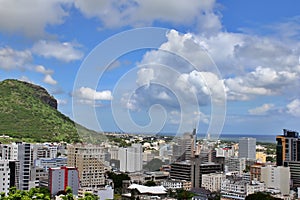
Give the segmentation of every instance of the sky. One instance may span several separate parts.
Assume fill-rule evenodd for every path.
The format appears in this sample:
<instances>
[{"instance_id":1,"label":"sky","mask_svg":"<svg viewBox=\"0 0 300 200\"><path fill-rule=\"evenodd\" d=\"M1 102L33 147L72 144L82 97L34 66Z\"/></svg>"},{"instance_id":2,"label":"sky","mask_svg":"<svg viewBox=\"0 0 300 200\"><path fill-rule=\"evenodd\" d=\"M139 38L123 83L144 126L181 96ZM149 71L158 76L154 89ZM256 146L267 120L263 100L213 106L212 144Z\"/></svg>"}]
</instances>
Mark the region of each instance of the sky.
<instances>
[{"instance_id":1,"label":"sky","mask_svg":"<svg viewBox=\"0 0 300 200\"><path fill-rule=\"evenodd\" d=\"M40 0L10 1L0 0L0 80L17 79L45 87L58 101L58 110L88 128L98 131L108 131L142 133L182 133L197 128L198 133L209 133L213 137L217 137L221 134L252 134L271 135L280 134L283 128L300 131L300 83L300 2L296 0L278 1L198 0L62 0L44 1Z\"/></svg>"}]
</instances>

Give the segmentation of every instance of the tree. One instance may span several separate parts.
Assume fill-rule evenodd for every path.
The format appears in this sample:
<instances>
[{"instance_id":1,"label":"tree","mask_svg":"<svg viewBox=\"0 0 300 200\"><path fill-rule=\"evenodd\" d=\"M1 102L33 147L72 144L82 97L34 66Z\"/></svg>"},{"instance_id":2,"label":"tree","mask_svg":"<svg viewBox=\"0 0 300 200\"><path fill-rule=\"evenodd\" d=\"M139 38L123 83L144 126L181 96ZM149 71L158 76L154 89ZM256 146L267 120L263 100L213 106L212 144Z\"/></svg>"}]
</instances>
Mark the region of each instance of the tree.
<instances>
[{"instance_id":1,"label":"tree","mask_svg":"<svg viewBox=\"0 0 300 200\"><path fill-rule=\"evenodd\" d=\"M276 198L271 196L272 195L261 192L256 192L258 193L251 194L247 196L245 200L280 200L280 198Z\"/></svg>"},{"instance_id":2,"label":"tree","mask_svg":"<svg viewBox=\"0 0 300 200\"><path fill-rule=\"evenodd\" d=\"M156 183L153 181L148 181L143 185L148 186L156 186Z\"/></svg>"}]
</instances>

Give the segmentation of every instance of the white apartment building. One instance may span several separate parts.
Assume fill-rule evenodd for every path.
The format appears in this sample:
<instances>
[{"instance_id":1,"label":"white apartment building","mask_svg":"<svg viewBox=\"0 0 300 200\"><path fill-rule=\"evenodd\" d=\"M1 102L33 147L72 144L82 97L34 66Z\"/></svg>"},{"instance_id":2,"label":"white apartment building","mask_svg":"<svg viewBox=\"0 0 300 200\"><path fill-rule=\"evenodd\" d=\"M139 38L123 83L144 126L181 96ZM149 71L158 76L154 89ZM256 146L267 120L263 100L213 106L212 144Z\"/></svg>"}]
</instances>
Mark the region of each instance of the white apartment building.
<instances>
[{"instance_id":1,"label":"white apartment building","mask_svg":"<svg viewBox=\"0 0 300 200\"><path fill-rule=\"evenodd\" d=\"M229 147L226 147L222 148L215 148L216 152L216 157L224 157L226 158L235 156L234 155L234 148Z\"/></svg>"},{"instance_id":2,"label":"white apartment building","mask_svg":"<svg viewBox=\"0 0 300 200\"><path fill-rule=\"evenodd\" d=\"M123 172L138 172L142 170L143 158L143 152L142 145L140 144L132 144L132 146L131 147L123 148L119 148L118 157L118 158L120 161L120 171Z\"/></svg>"},{"instance_id":3,"label":"white apartment building","mask_svg":"<svg viewBox=\"0 0 300 200\"><path fill-rule=\"evenodd\" d=\"M163 186L167 189L175 190L178 189L183 189L189 191L187 190L191 190L192 186L192 185L191 181L187 181L181 180L183 181L177 180L166 180L162 182L161 183L162 187Z\"/></svg>"},{"instance_id":4,"label":"white apartment building","mask_svg":"<svg viewBox=\"0 0 300 200\"><path fill-rule=\"evenodd\" d=\"M260 182L254 181L250 182L242 180L235 180L225 179L221 184L221 194L222 198L234 200L244 200L246 197L247 196L256 192L261 192L265 190L265 184Z\"/></svg>"},{"instance_id":5,"label":"white apartment building","mask_svg":"<svg viewBox=\"0 0 300 200\"><path fill-rule=\"evenodd\" d=\"M269 166L261 167L261 181L265 183L267 188L270 188L279 189L282 194L284 195L288 195L290 192L290 169L289 167L277 166L273 166L267 165Z\"/></svg>"},{"instance_id":6,"label":"white apartment building","mask_svg":"<svg viewBox=\"0 0 300 200\"><path fill-rule=\"evenodd\" d=\"M246 168L246 158L228 157L230 158L225 158L225 172L237 172L241 175Z\"/></svg>"},{"instance_id":7,"label":"white apartment building","mask_svg":"<svg viewBox=\"0 0 300 200\"><path fill-rule=\"evenodd\" d=\"M202 177L202 182L201 187L202 187L206 189L211 191L212 192L216 191L216 192L221 190L221 184L224 179L225 181L226 176L225 174L219 173L212 173L208 174L203 174Z\"/></svg>"},{"instance_id":8,"label":"white apartment building","mask_svg":"<svg viewBox=\"0 0 300 200\"><path fill-rule=\"evenodd\" d=\"M0 178L1 176L0 181L0 192L5 192L5 194L8 194L10 186L10 174L9 161L7 160L0 160Z\"/></svg>"}]
</instances>

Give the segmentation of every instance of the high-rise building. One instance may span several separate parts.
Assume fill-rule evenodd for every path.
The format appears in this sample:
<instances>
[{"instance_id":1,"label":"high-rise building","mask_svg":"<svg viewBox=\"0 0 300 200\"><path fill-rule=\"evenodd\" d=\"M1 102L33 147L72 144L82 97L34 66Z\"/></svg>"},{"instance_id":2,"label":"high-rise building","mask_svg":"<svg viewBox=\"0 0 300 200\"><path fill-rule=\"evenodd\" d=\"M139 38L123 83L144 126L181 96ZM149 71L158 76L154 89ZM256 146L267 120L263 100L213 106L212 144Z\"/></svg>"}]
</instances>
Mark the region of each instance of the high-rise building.
<instances>
[{"instance_id":1,"label":"high-rise building","mask_svg":"<svg viewBox=\"0 0 300 200\"><path fill-rule=\"evenodd\" d=\"M291 168L287 167L277 166L279 167L273 166L268 165L264 167L261 167L261 181L265 183L267 188L279 189L282 194L284 195L288 195L290 192L290 169Z\"/></svg>"},{"instance_id":2,"label":"high-rise building","mask_svg":"<svg viewBox=\"0 0 300 200\"><path fill-rule=\"evenodd\" d=\"M196 139L197 141L196 133L196 129L194 129L192 133L187 132L182 135L183 136L174 138L175 143L173 146L173 160L180 161L182 161L191 160L194 156L196 149Z\"/></svg>"},{"instance_id":3,"label":"high-rise building","mask_svg":"<svg viewBox=\"0 0 300 200\"><path fill-rule=\"evenodd\" d=\"M292 186L295 187L300 187L300 162L298 161L285 161L284 164L285 167L289 167L290 169L290 177L292 182Z\"/></svg>"},{"instance_id":4,"label":"high-rise building","mask_svg":"<svg viewBox=\"0 0 300 200\"><path fill-rule=\"evenodd\" d=\"M120 161L120 171L123 172L138 172L142 170L143 154L142 144L132 144L132 147L120 148L119 147L118 158Z\"/></svg>"},{"instance_id":5,"label":"high-rise building","mask_svg":"<svg viewBox=\"0 0 300 200\"><path fill-rule=\"evenodd\" d=\"M77 169L73 167L59 167L57 168L49 168L49 179L48 186L52 197L53 196L57 194L57 193L61 191L65 191L67 186L71 187L74 195L76 195L78 194L79 184L79 174Z\"/></svg>"},{"instance_id":6,"label":"high-rise building","mask_svg":"<svg viewBox=\"0 0 300 200\"><path fill-rule=\"evenodd\" d=\"M254 138L250 138L242 137L244 138L239 138L239 149L238 154L239 152L239 158L243 158L255 160L256 158L256 139Z\"/></svg>"},{"instance_id":7,"label":"high-rise building","mask_svg":"<svg viewBox=\"0 0 300 200\"><path fill-rule=\"evenodd\" d=\"M286 129L283 129L283 135L278 135L276 138L277 143L276 150L276 158L277 166L282 166L285 160L286 161L300 161L300 146L299 133L295 131L291 131Z\"/></svg>"},{"instance_id":8,"label":"high-rise building","mask_svg":"<svg viewBox=\"0 0 300 200\"><path fill-rule=\"evenodd\" d=\"M192 182L192 187L195 188L200 188L202 183L202 175L204 174L208 174L212 173L221 172L223 171L222 166L221 164L213 163L209 162L207 163L203 163L198 159L191 161L186 161L176 162L171 164L170 178L176 180L181 180L188 181Z\"/></svg>"},{"instance_id":9,"label":"high-rise building","mask_svg":"<svg viewBox=\"0 0 300 200\"><path fill-rule=\"evenodd\" d=\"M21 190L28 190L30 189L29 184L30 180L31 164L31 155L32 157L31 150L31 144L25 143L19 143L17 144L18 154L18 160L20 165L19 172L19 185L17 185L17 188Z\"/></svg>"},{"instance_id":10,"label":"high-rise building","mask_svg":"<svg viewBox=\"0 0 300 200\"><path fill-rule=\"evenodd\" d=\"M68 148L68 154L67 167L75 167L78 169L80 180L80 187L88 187L97 188L101 187L105 185L105 172L109 169L104 163L104 147L96 145L91 145L77 144L75 145L68 145L67 150Z\"/></svg>"},{"instance_id":11,"label":"high-rise building","mask_svg":"<svg viewBox=\"0 0 300 200\"><path fill-rule=\"evenodd\" d=\"M0 160L0 170L1 174L0 183L0 192L5 192L6 195L9 191L10 185L10 174L9 161L7 160Z\"/></svg>"}]
</instances>

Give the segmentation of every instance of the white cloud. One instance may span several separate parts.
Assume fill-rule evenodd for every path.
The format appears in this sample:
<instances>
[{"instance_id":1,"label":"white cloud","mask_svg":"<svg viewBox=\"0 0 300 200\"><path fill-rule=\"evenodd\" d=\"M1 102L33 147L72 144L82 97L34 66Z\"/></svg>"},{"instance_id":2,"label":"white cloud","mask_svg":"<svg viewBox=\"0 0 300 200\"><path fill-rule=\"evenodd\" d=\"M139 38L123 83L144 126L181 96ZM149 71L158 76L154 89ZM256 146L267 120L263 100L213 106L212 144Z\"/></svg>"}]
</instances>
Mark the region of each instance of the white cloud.
<instances>
[{"instance_id":1,"label":"white cloud","mask_svg":"<svg viewBox=\"0 0 300 200\"><path fill-rule=\"evenodd\" d=\"M296 99L294 100L288 104L287 105L287 113L288 113L296 117L300 117L300 100L298 99Z\"/></svg>"},{"instance_id":2,"label":"white cloud","mask_svg":"<svg viewBox=\"0 0 300 200\"><path fill-rule=\"evenodd\" d=\"M274 69L261 67L257 67L255 70L248 73L243 76L239 76L234 78L229 78L224 81L227 88L228 98L232 100L247 100L257 95L278 95L284 93L289 87L293 87L299 79L299 75L295 72L283 71L277 71Z\"/></svg>"},{"instance_id":3,"label":"white cloud","mask_svg":"<svg viewBox=\"0 0 300 200\"><path fill-rule=\"evenodd\" d=\"M34 83L26 76L22 76L18 79L21 81L27 82L30 83Z\"/></svg>"},{"instance_id":4,"label":"white cloud","mask_svg":"<svg viewBox=\"0 0 300 200\"><path fill-rule=\"evenodd\" d=\"M101 91L97 91L93 89L86 87L82 87L73 92L73 96L80 99L87 100L112 100L113 97L112 96L111 91L107 90Z\"/></svg>"},{"instance_id":5,"label":"white cloud","mask_svg":"<svg viewBox=\"0 0 300 200\"><path fill-rule=\"evenodd\" d=\"M5 47L0 49L0 68L3 69L9 70L12 69L23 69L30 63L32 59L32 55L30 51L28 50L21 51L15 50L9 47Z\"/></svg>"},{"instance_id":6,"label":"white cloud","mask_svg":"<svg viewBox=\"0 0 300 200\"><path fill-rule=\"evenodd\" d=\"M65 99L58 99L57 101L59 105L65 105L69 102Z\"/></svg>"},{"instance_id":7,"label":"white cloud","mask_svg":"<svg viewBox=\"0 0 300 200\"><path fill-rule=\"evenodd\" d=\"M274 104L263 104L262 106L251 109L248 110L249 114L254 115L264 115L270 110L274 107Z\"/></svg>"},{"instance_id":8,"label":"white cloud","mask_svg":"<svg viewBox=\"0 0 300 200\"><path fill-rule=\"evenodd\" d=\"M100 2L99 1L83 0L75 0L75 7L79 9L87 18L97 17L102 23L103 27L111 27L111 28L129 25L134 26L148 26L158 20L175 24L186 25L193 25L198 22L199 22L197 31L215 31L221 29L220 17L214 12L215 0L206 0L202 1L194 0L183 1L183 0L178 1L168 0L161 1L161 0L104 0Z\"/></svg>"},{"instance_id":9,"label":"white cloud","mask_svg":"<svg viewBox=\"0 0 300 200\"><path fill-rule=\"evenodd\" d=\"M35 71L39 73L47 75L47 74L51 75L49 74L53 74L53 70L46 69L44 66L40 65L39 65L35 67Z\"/></svg>"},{"instance_id":10,"label":"white cloud","mask_svg":"<svg viewBox=\"0 0 300 200\"><path fill-rule=\"evenodd\" d=\"M44 82L51 85L56 85L57 83L57 81L53 79L51 75L50 74L46 74L43 80L43 82Z\"/></svg>"},{"instance_id":11,"label":"white cloud","mask_svg":"<svg viewBox=\"0 0 300 200\"><path fill-rule=\"evenodd\" d=\"M35 43L32 49L33 52L38 55L42 56L46 58L54 58L65 62L69 62L77 60L79 60L83 57L83 53L79 50L75 48L79 45L73 43L65 42L61 43L56 41L50 41L40 40L39 42Z\"/></svg>"},{"instance_id":12,"label":"white cloud","mask_svg":"<svg viewBox=\"0 0 300 200\"><path fill-rule=\"evenodd\" d=\"M0 31L10 33L23 33L30 37L40 36L44 34L44 30L46 26L51 25L55 25L63 23L65 18L68 14L64 7L71 1L69 0L53 0L49 1L37 0L29 0L25 1L11 0L8 1L4 0L0 0Z\"/></svg>"}]
</instances>

